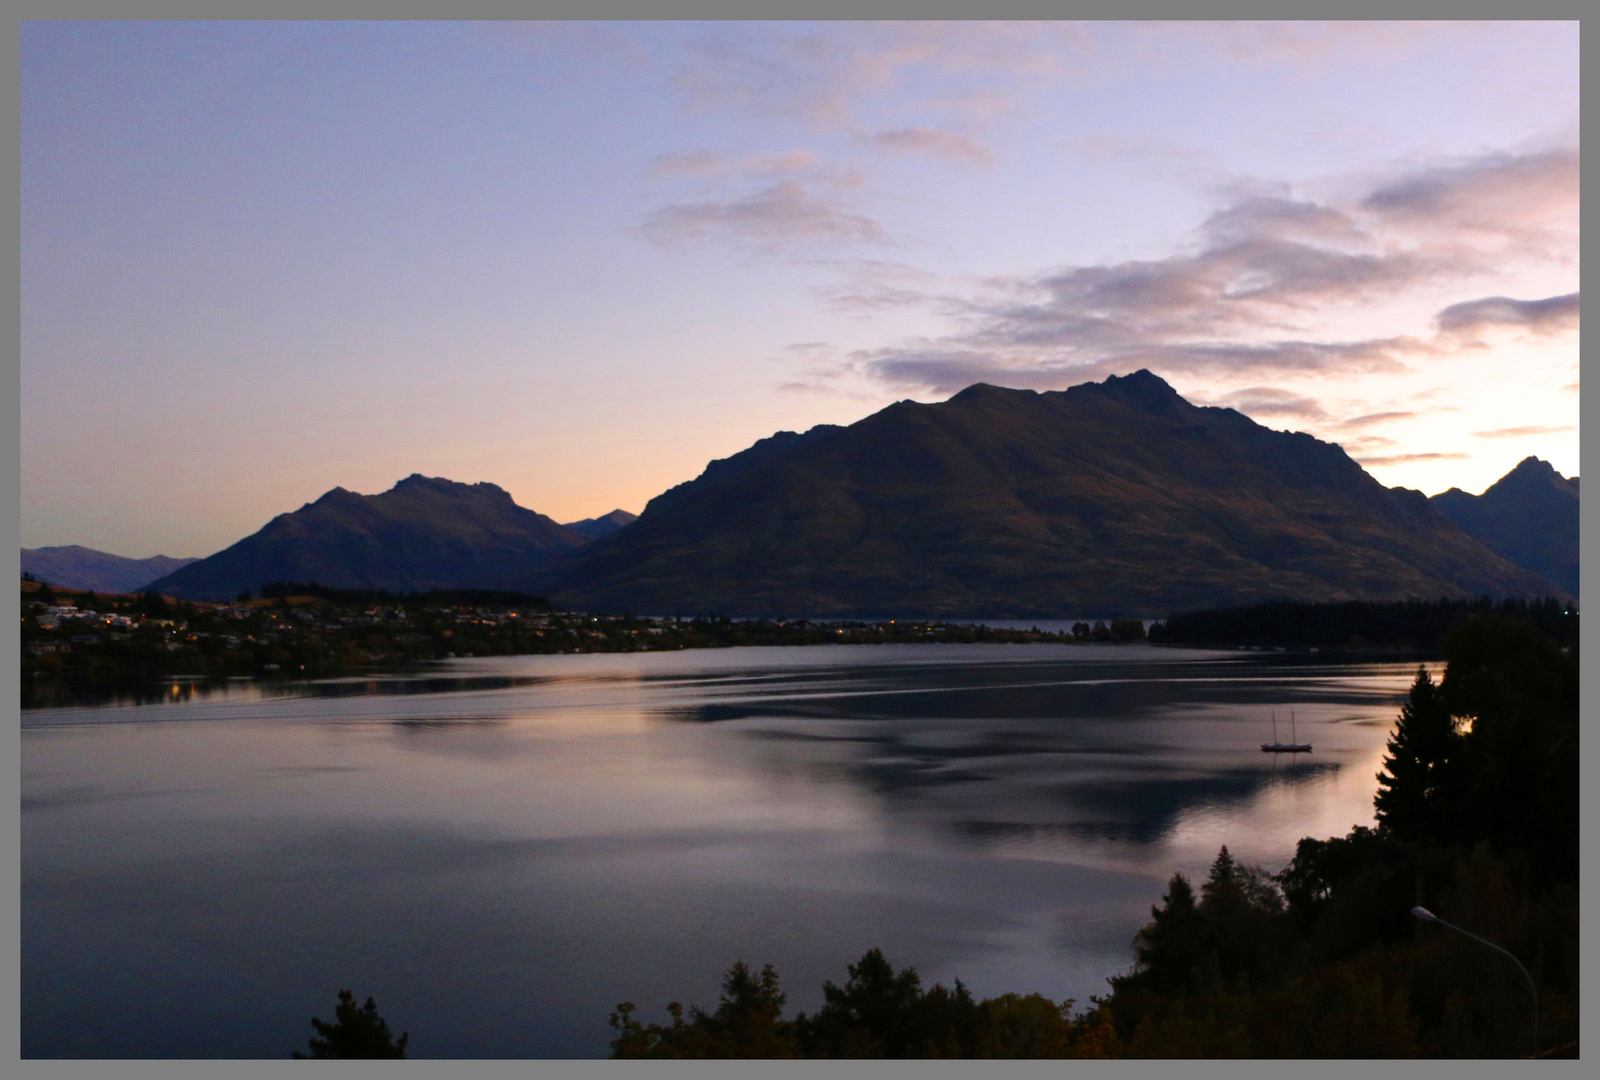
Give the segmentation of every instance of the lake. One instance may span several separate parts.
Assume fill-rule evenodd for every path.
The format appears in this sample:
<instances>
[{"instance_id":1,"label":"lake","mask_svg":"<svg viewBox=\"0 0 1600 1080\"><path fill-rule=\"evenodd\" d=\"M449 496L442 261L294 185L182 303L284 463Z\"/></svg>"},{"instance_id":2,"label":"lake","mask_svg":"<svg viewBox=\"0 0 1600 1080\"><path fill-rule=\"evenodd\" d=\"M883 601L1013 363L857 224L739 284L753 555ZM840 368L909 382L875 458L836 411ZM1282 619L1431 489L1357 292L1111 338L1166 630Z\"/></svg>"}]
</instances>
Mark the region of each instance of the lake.
<instances>
[{"instance_id":1,"label":"lake","mask_svg":"<svg viewBox=\"0 0 1600 1080\"><path fill-rule=\"evenodd\" d=\"M1276 872L1302 836L1332 836L1372 821L1371 801L1387 735L1418 662L1337 662L1304 656L1109 644L769 648L452 660L422 674L272 686L241 682L211 693L172 688L167 703L24 711L22 718L22 1053L24 1057L283 1057L307 1045L310 1015L331 1019L337 989L372 997L415 1057L597 1057L608 1053L610 1011L630 999L646 1021L664 1019L668 1000L715 1006L721 976L735 959L778 967L792 1012L821 1005L821 985L874 946L930 983L961 978L979 998L1012 991L1086 1000L1131 963L1130 941L1175 870L1202 876L1220 846ZM1290 712L1312 755L1263 755L1275 712L1286 742Z\"/></svg>"}]
</instances>

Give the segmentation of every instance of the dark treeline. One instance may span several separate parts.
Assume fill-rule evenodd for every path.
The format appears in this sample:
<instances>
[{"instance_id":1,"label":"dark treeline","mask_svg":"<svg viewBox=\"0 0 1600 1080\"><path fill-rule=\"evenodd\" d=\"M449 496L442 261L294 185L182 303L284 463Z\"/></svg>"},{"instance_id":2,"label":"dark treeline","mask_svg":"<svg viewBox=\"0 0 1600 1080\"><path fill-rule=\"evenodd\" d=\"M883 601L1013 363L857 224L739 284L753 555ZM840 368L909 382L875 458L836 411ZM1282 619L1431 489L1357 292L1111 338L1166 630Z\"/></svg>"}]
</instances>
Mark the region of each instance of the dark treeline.
<instances>
[{"instance_id":1,"label":"dark treeline","mask_svg":"<svg viewBox=\"0 0 1600 1080\"><path fill-rule=\"evenodd\" d=\"M1072 1015L1073 1002L1012 994L976 1002L962 984L924 990L913 968L895 972L876 950L851 967L846 985L825 984L823 1008L785 1021L777 972L734 965L715 1011L669 1005L670 1023L644 1025L626 1002L611 1017L614 1057L1526 1057L1534 1053L1534 1003L1521 973L1500 953L1410 914L1416 905L1515 954L1538 983L1539 1050L1548 1056L1576 1056L1578 1013L1578 674L1575 645L1542 633L1538 622L1496 612L1469 617L1445 636L1446 674L1440 684L1420 669L1389 742L1375 802L1377 826L1326 839L1303 838L1289 864L1276 874L1234 861L1225 846L1198 889L1182 874L1174 875L1150 922L1134 939L1134 965L1083 1013Z\"/></svg>"},{"instance_id":2,"label":"dark treeline","mask_svg":"<svg viewBox=\"0 0 1600 1080\"><path fill-rule=\"evenodd\" d=\"M979 1002L958 979L953 990L938 984L925 990L914 968L895 969L876 948L849 966L846 984L824 983L824 1004L815 1015L782 1019L786 996L771 964L755 976L743 962L735 963L723 980L723 992L714 1012L691 1008L687 1019L679 1002L668 1004L670 1023L645 1025L634 1018L634 1003L622 1002L611 1016L613 1058L1030 1058L1114 1056L1118 1041L1109 1013L1098 1007L1074 1018L1071 999L1058 1003L1044 996L1007 994Z\"/></svg>"},{"instance_id":3,"label":"dark treeline","mask_svg":"<svg viewBox=\"0 0 1600 1080\"><path fill-rule=\"evenodd\" d=\"M1560 645L1572 645L1578 638L1578 613L1574 604L1556 598L1491 600L1485 596L1474 600L1318 603L1282 601L1237 608L1180 613L1150 627L1151 641L1174 644L1364 650L1437 651L1453 629L1474 617L1494 615L1531 621L1548 638Z\"/></svg>"}]
</instances>

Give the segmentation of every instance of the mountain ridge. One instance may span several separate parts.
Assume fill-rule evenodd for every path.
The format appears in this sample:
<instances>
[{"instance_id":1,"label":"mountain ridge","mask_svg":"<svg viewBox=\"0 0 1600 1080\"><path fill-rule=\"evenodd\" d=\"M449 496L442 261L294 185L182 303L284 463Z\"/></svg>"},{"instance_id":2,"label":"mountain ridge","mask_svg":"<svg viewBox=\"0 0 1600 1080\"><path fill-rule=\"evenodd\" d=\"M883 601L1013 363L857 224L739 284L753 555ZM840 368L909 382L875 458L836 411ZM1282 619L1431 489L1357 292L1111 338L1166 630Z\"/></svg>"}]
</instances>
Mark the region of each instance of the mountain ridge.
<instances>
[{"instance_id":1,"label":"mountain ridge","mask_svg":"<svg viewBox=\"0 0 1600 1080\"><path fill-rule=\"evenodd\" d=\"M1546 575L1576 597L1579 593L1580 565L1579 479L1562 477L1550 463L1530 455L1477 497L1455 487L1432 497L1430 503L1459 527L1508 560Z\"/></svg>"},{"instance_id":2,"label":"mountain ridge","mask_svg":"<svg viewBox=\"0 0 1600 1080\"><path fill-rule=\"evenodd\" d=\"M517 580L556 554L585 546L589 539L534 511L518 506L507 492L491 483L467 484L413 473L382 494L361 495L338 486L292 512L278 515L257 531L218 553L157 579L148 587L178 597L202 600L224 599L273 581L314 581L333 588L380 589L399 592L461 587L496 588Z\"/></svg>"},{"instance_id":3,"label":"mountain ridge","mask_svg":"<svg viewBox=\"0 0 1600 1080\"><path fill-rule=\"evenodd\" d=\"M97 592L120 593L133 591L184 566L197 562L199 558L176 558L160 555L142 559L121 556L80 545L61 545L21 550L21 572L33 574L37 580L62 587L91 590Z\"/></svg>"},{"instance_id":4,"label":"mountain ridge","mask_svg":"<svg viewBox=\"0 0 1600 1080\"><path fill-rule=\"evenodd\" d=\"M1044 393L975 384L942 403L897 402L847 427L779 434L717 464L652 501L635 524L600 545L554 560L522 583L580 608L770 614L1043 617L1064 614L1146 614L1281 598L1321 600L1531 594L1554 591L1553 583L1502 560L1433 510L1423 493L1386 489L1338 447L1303 433L1270 431L1234 410L1193 406L1156 375L1144 371Z\"/></svg>"}]
</instances>

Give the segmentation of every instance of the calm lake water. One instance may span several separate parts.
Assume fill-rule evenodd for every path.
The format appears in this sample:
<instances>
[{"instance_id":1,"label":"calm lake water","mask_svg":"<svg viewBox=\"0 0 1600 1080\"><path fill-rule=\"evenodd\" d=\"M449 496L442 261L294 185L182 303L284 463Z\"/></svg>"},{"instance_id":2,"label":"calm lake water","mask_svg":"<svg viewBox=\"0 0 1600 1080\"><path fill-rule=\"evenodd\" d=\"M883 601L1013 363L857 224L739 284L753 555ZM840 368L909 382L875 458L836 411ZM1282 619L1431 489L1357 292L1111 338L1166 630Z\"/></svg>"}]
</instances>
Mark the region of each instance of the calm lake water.
<instances>
[{"instance_id":1,"label":"calm lake water","mask_svg":"<svg viewBox=\"0 0 1600 1080\"><path fill-rule=\"evenodd\" d=\"M979 996L1030 991L1083 1002L1131 963L1130 941L1176 869L1202 875L1223 842L1239 857L1279 870L1300 836L1331 836L1368 822L1385 740L1417 663L1319 663L1316 658L1123 646L991 645L774 648L459 660L415 677L378 677L274 688L245 684L168 703L25 711L22 720L22 1052L25 1057L283 1057L305 1047L311 1014L328 1019L339 987L370 995L416 1057L595 1057L608 1053L607 1017L619 1000L635 1000L646 1020L663 1019L667 1000L712 1005L731 961L776 964L793 1010L819 1007L822 985L875 945L931 982L960 978ZM1258 750L1291 711L1312 755L1275 758Z\"/></svg>"}]
</instances>

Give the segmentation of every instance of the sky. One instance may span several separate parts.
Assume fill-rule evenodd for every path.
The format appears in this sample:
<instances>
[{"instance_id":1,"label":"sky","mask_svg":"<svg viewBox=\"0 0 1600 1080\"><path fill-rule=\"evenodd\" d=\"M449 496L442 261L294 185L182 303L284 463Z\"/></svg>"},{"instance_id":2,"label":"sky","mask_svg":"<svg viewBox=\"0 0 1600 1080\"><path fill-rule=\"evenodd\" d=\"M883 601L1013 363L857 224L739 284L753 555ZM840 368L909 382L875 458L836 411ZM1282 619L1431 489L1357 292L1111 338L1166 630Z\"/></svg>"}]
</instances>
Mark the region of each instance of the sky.
<instances>
[{"instance_id":1,"label":"sky","mask_svg":"<svg viewBox=\"0 0 1600 1080\"><path fill-rule=\"evenodd\" d=\"M1048 391L1148 367L1190 400L1338 443L1385 485L1479 493L1530 454L1578 473L1578 28L1576 23L92 23L23 23L21 38L21 496L23 547L78 544L129 556L207 556L336 486L376 494L411 473L501 485L521 504L564 522L630 509L772 432L854 422L897 400L941 401L975 381Z\"/></svg>"}]
</instances>

